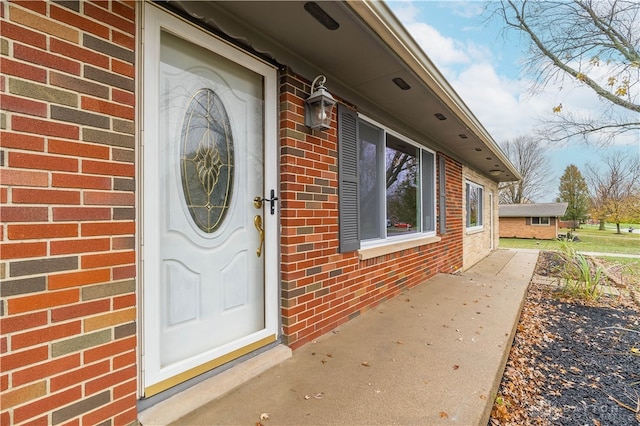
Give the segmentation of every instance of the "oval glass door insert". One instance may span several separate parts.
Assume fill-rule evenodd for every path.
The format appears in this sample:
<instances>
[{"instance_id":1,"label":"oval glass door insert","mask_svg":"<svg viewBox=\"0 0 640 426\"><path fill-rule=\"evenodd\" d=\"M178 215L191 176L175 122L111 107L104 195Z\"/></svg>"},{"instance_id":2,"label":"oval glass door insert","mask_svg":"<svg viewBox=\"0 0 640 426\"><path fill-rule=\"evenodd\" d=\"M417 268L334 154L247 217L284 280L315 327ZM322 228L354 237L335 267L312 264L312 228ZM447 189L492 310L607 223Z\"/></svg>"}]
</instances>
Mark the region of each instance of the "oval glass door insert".
<instances>
[{"instance_id":1,"label":"oval glass door insert","mask_svg":"<svg viewBox=\"0 0 640 426\"><path fill-rule=\"evenodd\" d=\"M187 108L182 130L181 153L181 177L186 203L191 216L198 228L207 233L212 233L222 224L230 205L233 189L234 145L228 114L218 95L212 89L202 88L194 94Z\"/></svg>"}]
</instances>

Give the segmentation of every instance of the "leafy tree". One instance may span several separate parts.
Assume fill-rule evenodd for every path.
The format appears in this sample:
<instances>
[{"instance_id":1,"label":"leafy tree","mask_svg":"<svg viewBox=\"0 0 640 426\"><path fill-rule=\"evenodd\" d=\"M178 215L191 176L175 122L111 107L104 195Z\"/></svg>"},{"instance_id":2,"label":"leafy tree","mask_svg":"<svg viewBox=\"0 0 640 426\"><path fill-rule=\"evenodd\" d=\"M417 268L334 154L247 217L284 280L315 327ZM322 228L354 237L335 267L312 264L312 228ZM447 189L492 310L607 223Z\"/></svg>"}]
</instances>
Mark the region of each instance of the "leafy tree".
<instances>
[{"instance_id":1,"label":"leafy tree","mask_svg":"<svg viewBox=\"0 0 640 426\"><path fill-rule=\"evenodd\" d=\"M603 158L604 168L588 165L586 174L590 189L592 215L600 221L600 229L603 230L605 221L614 222L617 228L617 233L620 233L620 223L632 219L637 215L638 197L640 193L640 155L633 157L619 152Z\"/></svg>"},{"instance_id":2,"label":"leafy tree","mask_svg":"<svg viewBox=\"0 0 640 426\"><path fill-rule=\"evenodd\" d=\"M570 221L572 230L576 229L581 221L586 219L589 208L589 191L585 180L578 168L573 164L569 164L560 179L559 190L559 200L568 203L567 211L563 219Z\"/></svg>"},{"instance_id":3,"label":"leafy tree","mask_svg":"<svg viewBox=\"0 0 640 426\"><path fill-rule=\"evenodd\" d=\"M548 159L545 155L540 141L530 136L519 136L513 140L504 142L501 146L504 152L509 158L522 177L521 181L501 183L499 187L499 202L502 204L516 204L533 202L544 194L544 184L547 178L547 169Z\"/></svg>"},{"instance_id":4,"label":"leafy tree","mask_svg":"<svg viewBox=\"0 0 640 426\"><path fill-rule=\"evenodd\" d=\"M522 68L532 78L532 93L544 89L548 84L557 83L562 87L576 84L589 88L602 100L605 108L598 117L588 117L564 110L561 104L552 109L554 113L540 132L549 140L562 141L579 135L586 141L591 136L603 144L611 142L615 136L628 132L638 132L640 128L640 14L640 3L636 0L502 0L498 3L489 3L491 9L505 21L507 31L513 30L522 35L529 44L528 54Z\"/></svg>"}]
</instances>

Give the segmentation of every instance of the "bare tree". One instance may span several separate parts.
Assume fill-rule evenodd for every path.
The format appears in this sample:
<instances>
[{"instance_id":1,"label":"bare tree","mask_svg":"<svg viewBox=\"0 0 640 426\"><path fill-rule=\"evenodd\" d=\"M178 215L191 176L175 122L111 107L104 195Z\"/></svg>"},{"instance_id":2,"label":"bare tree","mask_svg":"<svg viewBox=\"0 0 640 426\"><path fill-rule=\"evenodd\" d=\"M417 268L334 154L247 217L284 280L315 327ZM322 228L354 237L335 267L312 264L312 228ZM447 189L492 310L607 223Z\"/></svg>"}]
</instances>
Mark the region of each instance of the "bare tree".
<instances>
[{"instance_id":1,"label":"bare tree","mask_svg":"<svg viewBox=\"0 0 640 426\"><path fill-rule=\"evenodd\" d=\"M600 221L600 229L603 230L605 221L616 222L617 233L620 233L620 223L633 217L637 206L638 194L640 194L640 156L631 157L619 152L605 157L603 161L605 167L601 168L590 164L587 165L586 177L590 187L591 197L592 215Z\"/></svg>"},{"instance_id":2,"label":"bare tree","mask_svg":"<svg viewBox=\"0 0 640 426\"><path fill-rule=\"evenodd\" d=\"M530 136L519 136L513 140L504 142L501 146L504 152L509 158L522 177L521 181L501 183L499 189L499 202L502 204L517 204L534 202L544 194L544 185L548 177L546 167L549 159L545 156L543 147L540 141Z\"/></svg>"},{"instance_id":3,"label":"bare tree","mask_svg":"<svg viewBox=\"0 0 640 426\"><path fill-rule=\"evenodd\" d=\"M553 141L563 141L576 136L602 144L609 144L614 137L627 132L638 132L640 128L640 52L640 3L636 0L570 0L566 1L502 0L498 3L490 3L490 8L505 21L507 30L514 30L526 37L530 47L523 69L533 80L531 91L535 93L543 89L550 83L558 83L561 87L574 82L589 88L603 101L604 109L597 117L583 116L571 111L563 111L562 104L556 106L540 132L547 139Z\"/></svg>"}]
</instances>

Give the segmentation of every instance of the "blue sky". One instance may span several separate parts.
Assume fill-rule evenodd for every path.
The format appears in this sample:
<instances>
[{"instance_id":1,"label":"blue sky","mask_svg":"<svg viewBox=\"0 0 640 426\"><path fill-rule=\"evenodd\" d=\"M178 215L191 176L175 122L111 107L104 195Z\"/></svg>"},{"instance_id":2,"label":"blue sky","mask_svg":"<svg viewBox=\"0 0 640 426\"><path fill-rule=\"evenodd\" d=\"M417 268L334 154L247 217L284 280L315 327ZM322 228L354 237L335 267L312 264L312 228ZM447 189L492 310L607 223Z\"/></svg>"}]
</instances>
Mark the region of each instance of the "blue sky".
<instances>
[{"instance_id":1,"label":"blue sky","mask_svg":"<svg viewBox=\"0 0 640 426\"><path fill-rule=\"evenodd\" d=\"M498 143L523 135L533 135L533 127L540 125L539 118L551 114L554 106L562 103L564 108L572 108L597 114L602 105L595 95L586 89L578 87L561 90L557 87L550 86L542 93L531 95L528 90L530 85L522 75L519 64L527 45L520 42L518 34L512 32L508 33L508 40L502 31L502 23L497 20L488 20L482 13L485 1L433 1L387 0L386 2L456 91ZM605 149L577 142L545 147L550 166L544 199L534 200L538 202L549 202L555 200L560 177L568 165L574 163L584 173L586 163L598 165L602 157L611 151L621 150L636 155L640 152L640 135L628 135L617 140L616 144Z\"/></svg>"}]
</instances>

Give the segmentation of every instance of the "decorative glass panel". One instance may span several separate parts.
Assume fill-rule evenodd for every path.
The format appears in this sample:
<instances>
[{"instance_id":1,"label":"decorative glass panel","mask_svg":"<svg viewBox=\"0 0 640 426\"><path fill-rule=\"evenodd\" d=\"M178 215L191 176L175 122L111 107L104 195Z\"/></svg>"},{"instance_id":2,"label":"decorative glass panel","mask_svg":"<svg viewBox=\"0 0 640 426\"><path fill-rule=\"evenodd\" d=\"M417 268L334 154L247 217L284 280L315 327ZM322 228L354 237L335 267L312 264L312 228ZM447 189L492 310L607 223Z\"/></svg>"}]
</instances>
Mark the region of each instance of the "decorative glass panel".
<instances>
[{"instance_id":1,"label":"decorative glass panel","mask_svg":"<svg viewBox=\"0 0 640 426\"><path fill-rule=\"evenodd\" d=\"M181 154L181 177L186 203L192 218L198 227L206 233L212 233L220 226L229 208L233 189L234 147L230 124L227 112L218 95L210 89L204 87L194 94L187 108L182 129Z\"/></svg>"}]
</instances>

